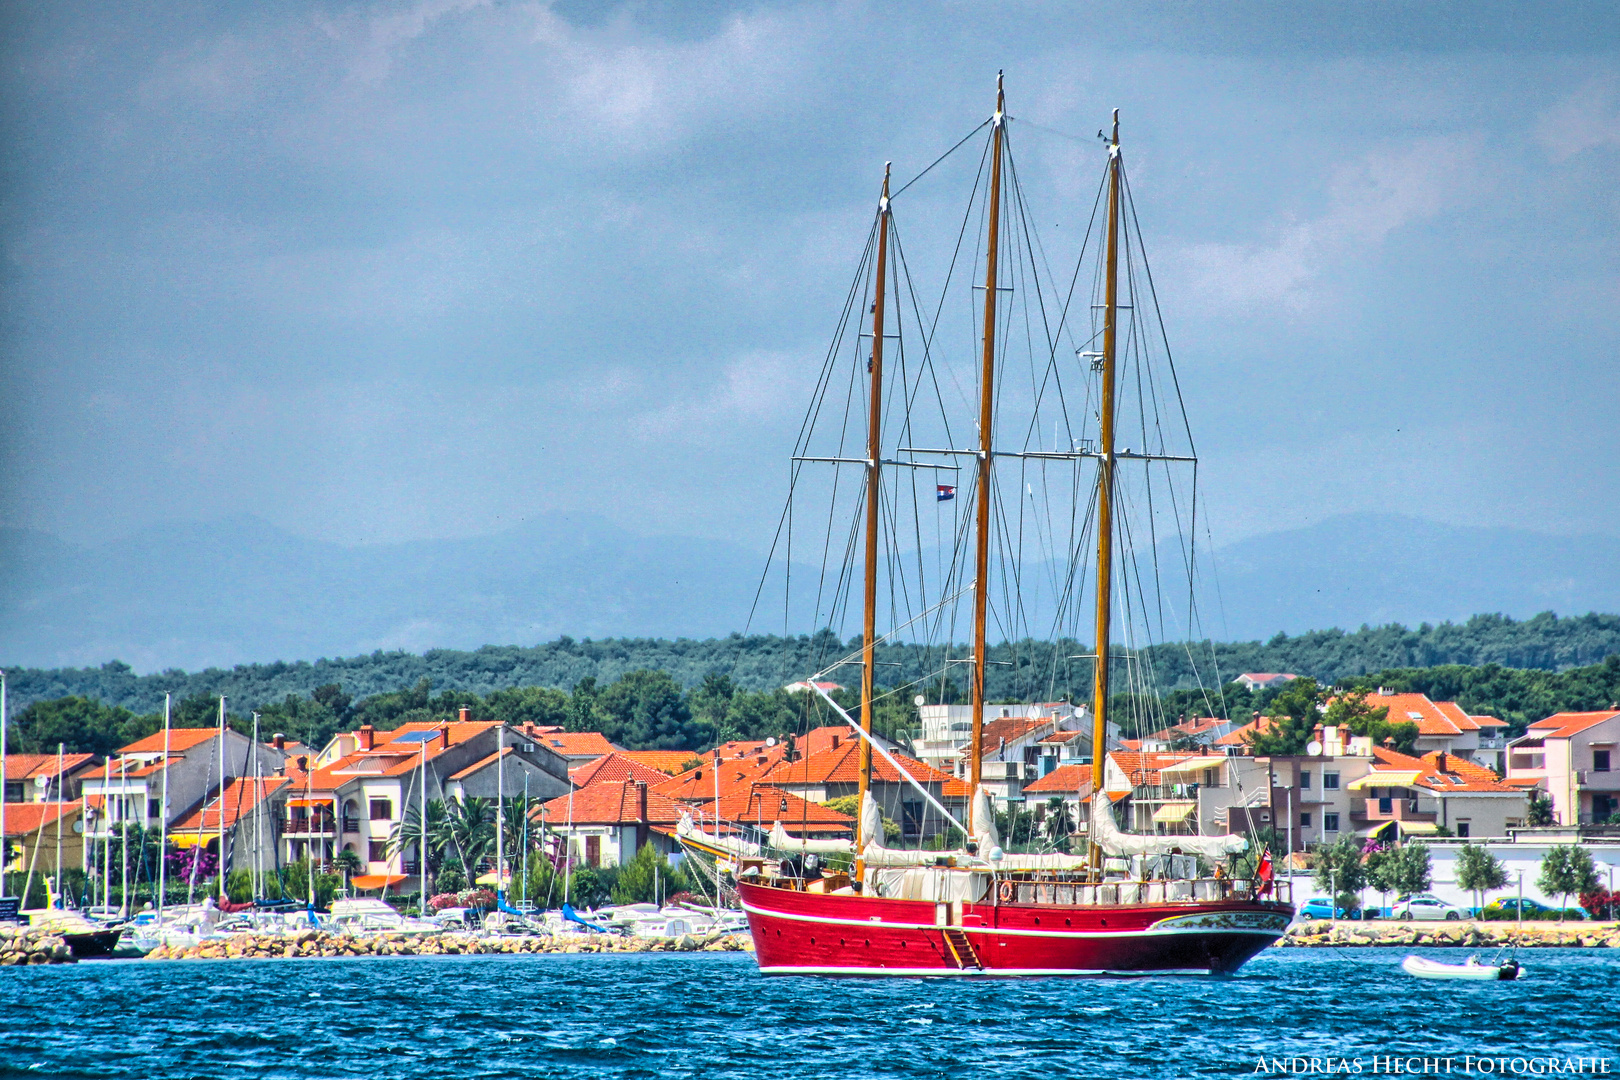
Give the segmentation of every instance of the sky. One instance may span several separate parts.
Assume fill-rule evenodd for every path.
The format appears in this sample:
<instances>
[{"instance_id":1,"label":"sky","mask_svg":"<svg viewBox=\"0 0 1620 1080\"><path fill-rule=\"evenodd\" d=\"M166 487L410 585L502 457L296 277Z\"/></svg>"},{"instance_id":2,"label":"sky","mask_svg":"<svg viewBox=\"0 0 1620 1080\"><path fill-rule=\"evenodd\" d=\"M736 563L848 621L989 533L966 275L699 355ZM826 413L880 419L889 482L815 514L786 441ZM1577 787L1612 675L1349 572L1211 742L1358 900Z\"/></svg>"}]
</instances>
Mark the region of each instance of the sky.
<instances>
[{"instance_id":1,"label":"sky","mask_svg":"<svg viewBox=\"0 0 1620 1080\"><path fill-rule=\"evenodd\" d=\"M476 3L287 3L4 4L0 116L0 523L93 544L170 522L252 514L304 537L356 544L493 534L523 522L596 514L633 533L721 538L763 552L786 490L788 454L867 235L885 160L908 179L991 113L996 70L1003 68L1023 178L1056 254L1083 229L1103 160L1093 133L1119 108L1138 209L1200 454L1207 520L1218 544L1362 510L1563 534L1620 535L1620 475L1611 450L1620 377L1620 9L1611 4ZM895 202L911 235L943 234L965 197L945 169Z\"/></svg>"}]
</instances>

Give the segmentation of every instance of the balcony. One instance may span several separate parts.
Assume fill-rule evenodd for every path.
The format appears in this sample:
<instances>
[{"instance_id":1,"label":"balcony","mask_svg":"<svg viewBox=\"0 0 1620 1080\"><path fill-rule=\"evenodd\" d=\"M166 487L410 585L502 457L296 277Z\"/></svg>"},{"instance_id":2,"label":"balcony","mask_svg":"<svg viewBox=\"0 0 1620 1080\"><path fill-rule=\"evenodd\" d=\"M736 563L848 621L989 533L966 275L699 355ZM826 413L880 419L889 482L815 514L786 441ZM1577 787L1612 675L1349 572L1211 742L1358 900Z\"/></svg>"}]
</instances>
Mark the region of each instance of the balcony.
<instances>
[{"instance_id":1,"label":"balcony","mask_svg":"<svg viewBox=\"0 0 1620 1080\"><path fill-rule=\"evenodd\" d=\"M1377 798L1370 797L1358 801L1359 805L1353 803L1352 816L1371 822L1398 821L1435 823L1438 815L1434 812L1419 812L1417 799Z\"/></svg>"},{"instance_id":2,"label":"balcony","mask_svg":"<svg viewBox=\"0 0 1620 1080\"><path fill-rule=\"evenodd\" d=\"M282 820L282 832L285 837L333 837L337 835L334 819L330 815L320 814L289 814Z\"/></svg>"},{"instance_id":3,"label":"balcony","mask_svg":"<svg viewBox=\"0 0 1620 1080\"><path fill-rule=\"evenodd\" d=\"M1620 772L1607 770L1601 771L1587 769L1576 771L1576 782L1578 787L1584 790L1607 791L1620 791Z\"/></svg>"}]
</instances>

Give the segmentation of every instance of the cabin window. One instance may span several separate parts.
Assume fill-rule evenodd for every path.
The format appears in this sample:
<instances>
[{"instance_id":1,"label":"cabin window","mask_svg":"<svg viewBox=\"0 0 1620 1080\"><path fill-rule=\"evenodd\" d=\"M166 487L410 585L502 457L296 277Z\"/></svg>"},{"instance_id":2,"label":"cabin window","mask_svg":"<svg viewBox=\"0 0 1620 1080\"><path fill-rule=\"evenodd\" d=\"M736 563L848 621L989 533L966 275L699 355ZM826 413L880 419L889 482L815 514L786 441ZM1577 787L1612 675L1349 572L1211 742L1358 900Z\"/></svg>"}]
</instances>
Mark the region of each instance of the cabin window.
<instances>
[{"instance_id":1,"label":"cabin window","mask_svg":"<svg viewBox=\"0 0 1620 1080\"><path fill-rule=\"evenodd\" d=\"M1593 771L1606 772L1610 771L1610 751L1606 750L1594 750L1593 755Z\"/></svg>"},{"instance_id":2,"label":"cabin window","mask_svg":"<svg viewBox=\"0 0 1620 1080\"><path fill-rule=\"evenodd\" d=\"M1470 822L1466 820L1459 820L1456 826L1456 835L1460 838L1467 838L1471 836Z\"/></svg>"},{"instance_id":3,"label":"cabin window","mask_svg":"<svg viewBox=\"0 0 1620 1080\"><path fill-rule=\"evenodd\" d=\"M1312 816L1310 811L1303 811L1300 815L1300 821L1299 823L1302 828L1310 828Z\"/></svg>"},{"instance_id":4,"label":"cabin window","mask_svg":"<svg viewBox=\"0 0 1620 1080\"><path fill-rule=\"evenodd\" d=\"M371 799L369 804L370 820L375 821L381 821L392 820L392 804L390 799Z\"/></svg>"},{"instance_id":5,"label":"cabin window","mask_svg":"<svg viewBox=\"0 0 1620 1080\"><path fill-rule=\"evenodd\" d=\"M1325 812L1323 820L1323 828L1325 832L1338 832L1340 829L1340 815L1335 812Z\"/></svg>"},{"instance_id":6,"label":"cabin window","mask_svg":"<svg viewBox=\"0 0 1620 1080\"><path fill-rule=\"evenodd\" d=\"M1323 772L1322 785L1324 790L1335 790L1339 789L1340 774L1336 772Z\"/></svg>"},{"instance_id":7,"label":"cabin window","mask_svg":"<svg viewBox=\"0 0 1620 1080\"><path fill-rule=\"evenodd\" d=\"M1300 778L1299 785L1302 789L1309 789L1311 786L1311 772L1307 769L1302 769L1299 774Z\"/></svg>"}]
</instances>

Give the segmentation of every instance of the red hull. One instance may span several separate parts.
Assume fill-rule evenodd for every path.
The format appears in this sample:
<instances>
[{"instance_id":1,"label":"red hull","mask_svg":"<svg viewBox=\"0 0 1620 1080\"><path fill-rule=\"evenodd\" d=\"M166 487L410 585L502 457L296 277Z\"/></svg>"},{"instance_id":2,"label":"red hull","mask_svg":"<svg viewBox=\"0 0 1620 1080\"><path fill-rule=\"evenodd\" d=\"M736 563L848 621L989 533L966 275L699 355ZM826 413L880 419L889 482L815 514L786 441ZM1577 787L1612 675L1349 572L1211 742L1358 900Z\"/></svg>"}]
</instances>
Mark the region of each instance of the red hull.
<instances>
[{"instance_id":1,"label":"red hull","mask_svg":"<svg viewBox=\"0 0 1620 1080\"><path fill-rule=\"evenodd\" d=\"M851 895L818 894L740 882L738 890L749 919L759 968L766 974L833 974L875 976L1060 976L1231 973L1281 936L1294 912L1290 904L1266 901L1234 900L1107 906L1074 906L1018 904L946 904Z\"/></svg>"}]
</instances>

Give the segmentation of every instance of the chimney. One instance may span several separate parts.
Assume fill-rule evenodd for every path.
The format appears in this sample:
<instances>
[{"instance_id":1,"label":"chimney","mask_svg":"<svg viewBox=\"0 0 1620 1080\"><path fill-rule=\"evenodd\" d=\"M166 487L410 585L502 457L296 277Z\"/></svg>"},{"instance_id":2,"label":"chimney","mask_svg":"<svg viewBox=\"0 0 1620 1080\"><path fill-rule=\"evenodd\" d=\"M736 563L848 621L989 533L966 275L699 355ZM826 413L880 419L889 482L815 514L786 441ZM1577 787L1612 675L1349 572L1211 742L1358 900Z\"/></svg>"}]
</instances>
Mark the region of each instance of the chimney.
<instances>
[{"instance_id":1,"label":"chimney","mask_svg":"<svg viewBox=\"0 0 1620 1080\"><path fill-rule=\"evenodd\" d=\"M450 732L448 723L441 723L439 726L439 745L441 750L445 750L449 748L450 744Z\"/></svg>"},{"instance_id":2,"label":"chimney","mask_svg":"<svg viewBox=\"0 0 1620 1080\"><path fill-rule=\"evenodd\" d=\"M1449 771L1447 767L1447 756L1443 750L1436 753L1435 772L1443 774Z\"/></svg>"},{"instance_id":3,"label":"chimney","mask_svg":"<svg viewBox=\"0 0 1620 1080\"><path fill-rule=\"evenodd\" d=\"M359 729L360 749L367 751L373 750L374 744L375 728L370 723L362 725Z\"/></svg>"},{"instance_id":4,"label":"chimney","mask_svg":"<svg viewBox=\"0 0 1620 1080\"><path fill-rule=\"evenodd\" d=\"M1395 747L1396 743L1392 735L1387 735L1383 742L1384 747L1393 750Z\"/></svg>"},{"instance_id":5,"label":"chimney","mask_svg":"<svg viewBox=\"0 0 1620 1080\"><path fill-rule=\"evenodd\" d=\"M645 781L635 781L637 813L637 844L638 848L648 842L649 836L648 787Z\"/></svg>"},{"instance_id":6,"label":"chimney","mask_svg":"<svg viewBox=\"0 0 1620 1080\"><path fill-rule=\"evenodd\" d=\"M272 735L272 747L278 750L285 750L286 738L284 733L277 732Z\"/></svg>"},{"instance_id":7,"label":"chimney","mask_svg":"<svg viewBox=\"0 0 1620 1080\"><path fill-rule=\"evenodd\" d=\"M470 721L470 707L466 706L459 707L457 722L462 723L466 723Z\"/></svg>"},{"instance_id":8,"label":"chimney","mask_svg":"<svg viewBox=\"0 0 1620 1080\"><path fill-rule=\"evenodd\" d=\"M840 737L836 734L831 736L831 749L836 750L840 744Z\"/></svg>"}]
</instances>

